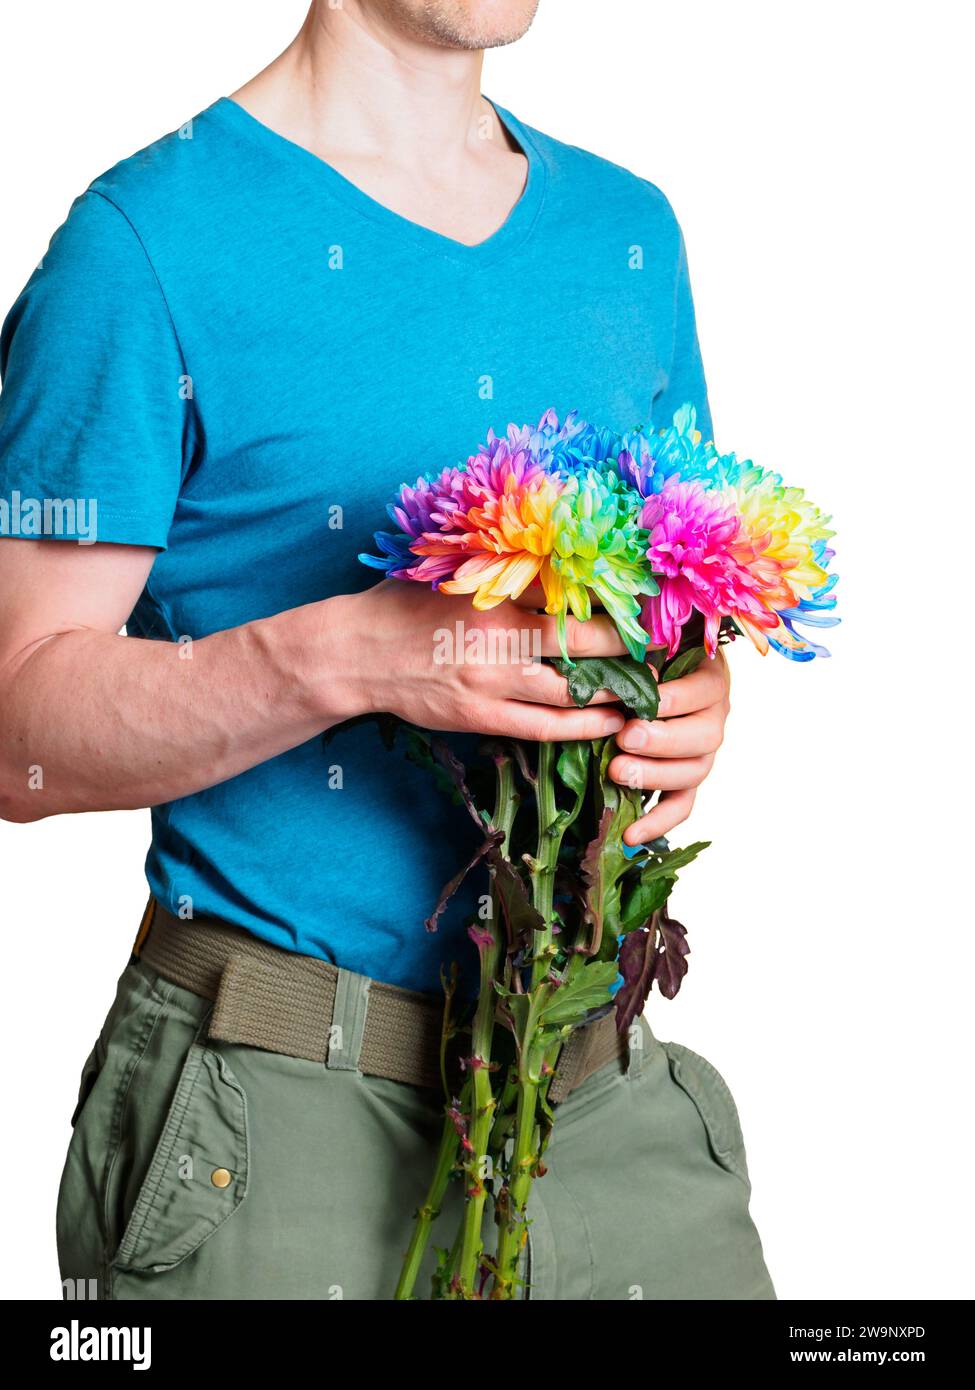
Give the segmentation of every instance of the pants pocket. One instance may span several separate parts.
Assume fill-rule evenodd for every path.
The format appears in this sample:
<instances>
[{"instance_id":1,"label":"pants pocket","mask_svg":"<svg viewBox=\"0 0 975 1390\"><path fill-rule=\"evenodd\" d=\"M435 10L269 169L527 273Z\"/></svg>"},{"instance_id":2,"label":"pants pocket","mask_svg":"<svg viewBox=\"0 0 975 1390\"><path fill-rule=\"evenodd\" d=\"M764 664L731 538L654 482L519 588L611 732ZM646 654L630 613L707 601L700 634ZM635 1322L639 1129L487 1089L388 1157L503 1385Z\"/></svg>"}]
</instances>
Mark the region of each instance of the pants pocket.
<instances>
[{"instance_id":1,"label":"pants pocket","mask_svg":"<svg viewBox=\"0 0 975 1390\"><path fill-rule=\"evenodd\" d=\"M750 1189L745 1148L737 1108L729 1087L715 1067L706 1059L679 1043L663 1042L662 1046L667 1056L671 1075L674 1081L692 1100L703 1122L711 1152L720 1166L736 1176Z\"/></svg>"},{"instance_id":2,"label":"pants pocket","mask_svg":"<svg viewBox=\"0 0 975 1390\"><path fill-rule=\"evenodd\" d=\"M202 1245L215 1231L235 1214L246 1196L249 1177L249 1147L246 1100L242 1089L222 1055L207 1045L195 1041L189 1049L159 1138L112 1263L113 1269L157 1274L173 1268Z\"/></svg>"}]
</instances>

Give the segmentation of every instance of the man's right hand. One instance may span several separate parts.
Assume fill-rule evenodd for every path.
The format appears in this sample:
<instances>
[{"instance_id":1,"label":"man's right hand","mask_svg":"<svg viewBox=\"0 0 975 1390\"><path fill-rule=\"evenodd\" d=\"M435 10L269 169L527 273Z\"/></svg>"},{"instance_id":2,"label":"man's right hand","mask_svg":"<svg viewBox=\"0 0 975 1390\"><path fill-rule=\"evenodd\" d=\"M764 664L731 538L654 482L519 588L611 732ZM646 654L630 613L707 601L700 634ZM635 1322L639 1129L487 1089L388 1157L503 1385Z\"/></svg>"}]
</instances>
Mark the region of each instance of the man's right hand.
<instances>
[{"instance_id":1,"label":"man's right hand","mask_svg":"<svg viewBox=\"0 0 975 1390\"><path fill-rule=\"evenodd\" d=\"M611 692L599 691L591 705L581 710L572 703L565 677L537 658L560 655L555 619L506 601L485 613L475 610L468 596L436 593L429 586L389 579L363 593L329 601L346 658L339 673L330 663L329 680L339 675L354 713L387 711L421 727L457 732L465 731L537 741L586 740L612 735L622 729L625 720ZM568 648L571 656L624 655L626 650L611 620L598 614L585 624L568 619Z\"/></svg>"}]
</instances>

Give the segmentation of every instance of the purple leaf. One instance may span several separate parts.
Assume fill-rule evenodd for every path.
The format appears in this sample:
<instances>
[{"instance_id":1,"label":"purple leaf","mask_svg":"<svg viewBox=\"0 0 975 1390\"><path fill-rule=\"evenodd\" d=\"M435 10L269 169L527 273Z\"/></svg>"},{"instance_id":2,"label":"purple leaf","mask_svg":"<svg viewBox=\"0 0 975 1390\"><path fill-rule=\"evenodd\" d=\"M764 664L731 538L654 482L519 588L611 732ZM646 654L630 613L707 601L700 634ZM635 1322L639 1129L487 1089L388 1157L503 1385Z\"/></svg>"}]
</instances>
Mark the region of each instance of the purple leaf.
<instances>
[{"instance_id":1,"label":"purple leaf","mask_svg":"<svg viewBox=\"0 0 975 1390\"><path fill-rule=\"evenodd\" d=\"M681 923L667 915L665 907L657 915L657 925L660 935L661 946L658 952L658 960L655 976L658 988L665 998L674 999L688 968L686 957L691 952L686 940L687 930Z\"/></svg>"},{"instance_id":2,"label":"purple leaf","mask_svg":"<svg viewBox=\"0 0 975 1390\"><path fill-rule=\"evenodd\" d=\"M530 950L534 942L534 932L544 928L544 920L531 903L525 883L512 863L497 852L492 860L493 880L505 926L509 953L515 954L520 950Z\"/></svg>"},{"instance_id":3,"label":"purple leaf","mask_svg":"<svg viewBox=\"0 0 975 1390\"><path fill-rule=\"evenodd\" d=\"M430 741L430 751L435 760L443 767L478 827L483 829L485 822L466 783L466 769L444 740L434 735Z\"/></svg>"},{"instance_id":4,"label":"purple leaf","mask_svg":"<svg viewBox=\"0 0 975 1390\"><path fill-rule=\"evenodd\" d=\"M615 995L618 1031L624 1033L645 1008L654 980L663 996L671 1000L676 996L688 968L686 957L690 952L686 937L686 928L675 919L669 917L665 907L655 913L648 927L630 932L624 939L620 949L619 966L624 982Z\"/></svg>"},{"instance_id":5,"label":"purple leaf","mask_svg":"<svg viewBox=\"0 0 975 1390\"><path fill-rule=\"evenodd\" d=\"M470 860L442 889L437 903L433 911L424 924L427 932L436 932L438 920L451 899L460 887L468 875L485 858L492 860L497 854L504 837L502 831L491 831L474 852Z\"/></svg>"},{"instance_id":6,"label":"purple leaf","mask_svg":"<svg viewBox=\"0 0 975 1390\"><path fill-rule=\"evenodd\" d=\"M624 980L615 997L618 1032L625 1033L636 1018L642 1013L648 999L657 965L656 932L652 926L647 929L637 929L625 937L620 950L619 967Z\"/></svg>"}]
</instances>

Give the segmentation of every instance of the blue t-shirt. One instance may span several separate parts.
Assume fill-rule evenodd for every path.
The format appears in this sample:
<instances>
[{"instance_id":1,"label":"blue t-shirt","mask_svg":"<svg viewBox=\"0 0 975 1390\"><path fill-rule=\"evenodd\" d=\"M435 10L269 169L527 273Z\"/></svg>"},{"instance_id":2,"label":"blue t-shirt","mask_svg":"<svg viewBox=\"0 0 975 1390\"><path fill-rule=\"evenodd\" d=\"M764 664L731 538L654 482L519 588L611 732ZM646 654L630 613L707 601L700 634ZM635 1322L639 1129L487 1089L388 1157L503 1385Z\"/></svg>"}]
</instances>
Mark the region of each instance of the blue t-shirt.
<instances>
[{"instance_id":1,"label":"blue t-shirt","mask_svg":"<svg viewBox=\"0 0 975 1390\"><path fill-rule=\"evenodd\" d=\"M550 405L618 429L668 421L681 402L694 401L703 431L710 426L683 240L671 207L657 188L604 160L538 133L498 110L530 166L524 193L499 231L472 248L409 221L371 199L331 167L223 98L183 127L100 176L77 201L6 321L0 343L0 534L56 533L158 549L149 580L126 628L130 635L169 641L203 636L336 594L360 591L376 578L356 560L383 522L385 501L400 482L467 458L491 427L536 421ZM432 935L423 926L441 887L468 858L477 833L420 768L384 748L372 725L341 732L327 747L317 738L222 784L153 809L148 884L162 903L231 921L270 941L403 986L436 991L441 961L472 959L463 925L482 883L473 879ZM50 498L77 507L42 512Z\"/></svg>"}]
</instances>

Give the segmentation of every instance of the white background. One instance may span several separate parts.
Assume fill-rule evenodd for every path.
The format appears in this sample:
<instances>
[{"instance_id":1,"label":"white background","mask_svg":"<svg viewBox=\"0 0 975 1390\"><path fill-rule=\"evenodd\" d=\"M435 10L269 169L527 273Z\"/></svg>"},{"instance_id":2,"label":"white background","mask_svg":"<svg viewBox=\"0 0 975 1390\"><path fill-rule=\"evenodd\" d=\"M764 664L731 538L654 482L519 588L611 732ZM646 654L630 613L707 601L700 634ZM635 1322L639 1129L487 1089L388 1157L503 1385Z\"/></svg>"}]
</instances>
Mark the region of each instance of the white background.
<instances>
[{"instance_id":1,"label":"white background","mask_svg":"<svg viewBox=\"0 0 975 1390\"><path fill-rule=\"evenodd\" d=\"M833 637L834 659L802 667L737 646L730 734L688 830L715 845L678 886L677 911L690 928L691 970L678 1001L652 1000L651 1025L714 1059L739 1100L754 1186L753 1210L781 1298L973 1297L971 1199L973 934L970 904L970 722L972 273L969 79L963 4L888 0L680 0L543 0L535 28L517 47L489 55L483 89L530 124L614 159L662 186L686 232L717 439L801 483L835 515L844 624ZM10 305L76 195L99 173L236 87L284 46L303 18L304 1L51 0L6 8L0 26L1 304ZM118 813L0 827L0 922L6 979L0 1016L2 1297L58 1297L53 1207L80 1065L101 1024L143 907L147 813Z\"/></svg>"}]
</instances>

